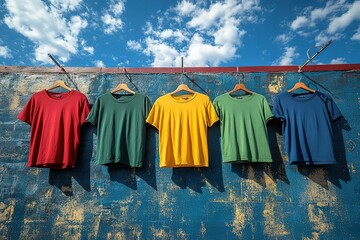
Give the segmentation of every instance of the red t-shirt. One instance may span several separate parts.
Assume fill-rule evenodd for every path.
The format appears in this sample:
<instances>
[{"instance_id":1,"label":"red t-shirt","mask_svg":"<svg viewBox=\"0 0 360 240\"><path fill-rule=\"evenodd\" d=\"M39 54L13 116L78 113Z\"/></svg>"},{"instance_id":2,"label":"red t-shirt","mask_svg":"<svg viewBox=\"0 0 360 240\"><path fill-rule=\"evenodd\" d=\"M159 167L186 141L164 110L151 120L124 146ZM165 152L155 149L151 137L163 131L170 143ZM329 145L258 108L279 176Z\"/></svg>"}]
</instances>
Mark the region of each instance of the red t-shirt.
<instances>
[{"instance_id":1,"label":"red t-shirt","mask_svg":"<svg viewBox=\"0 0 360 240\"><path fill-rule=\"evenodd\" d=\"M31 125L30 148L27 167L44 167L56 169L62 169L75 166L76 158L80 136L80 126L84 123L89 111L89 104L85 95L75 90L63 93L54 93L43 90L36 93L32 96L18 116L18 119Z\"/></svg>"}]
</instances>

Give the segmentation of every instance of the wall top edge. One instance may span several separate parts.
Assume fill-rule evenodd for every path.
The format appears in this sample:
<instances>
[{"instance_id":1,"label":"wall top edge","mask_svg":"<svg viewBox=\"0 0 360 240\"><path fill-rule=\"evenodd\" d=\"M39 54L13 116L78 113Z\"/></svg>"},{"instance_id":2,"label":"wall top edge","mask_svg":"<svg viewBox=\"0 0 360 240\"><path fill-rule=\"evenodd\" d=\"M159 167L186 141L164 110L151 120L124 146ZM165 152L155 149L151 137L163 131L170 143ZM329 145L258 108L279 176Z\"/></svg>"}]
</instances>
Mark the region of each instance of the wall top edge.
<instances>
[{"instance_id":1,"label":"wall top edge","mask_svg":"<svg viewBox=\"0 0 360 240\"><path fill-rule=\"evenodd\" d=\"M167 67L139 68L133 67L125 68L121 67L113 68L84 67L65 67L66 73L112 73L116 74L120 73L141 74L161 74L159 73L177 74L181 73L181 67ZM246 72L298 72L299 66L235 66L233 67L184 67L184 73L227 73ZM41 67L19 66L0 66L0 73L63 73L59 67ZM330 65L308 65L303 68L301 72L335 71L360 71L360 64L332 64Z\"/></svg>"}]
</instances>

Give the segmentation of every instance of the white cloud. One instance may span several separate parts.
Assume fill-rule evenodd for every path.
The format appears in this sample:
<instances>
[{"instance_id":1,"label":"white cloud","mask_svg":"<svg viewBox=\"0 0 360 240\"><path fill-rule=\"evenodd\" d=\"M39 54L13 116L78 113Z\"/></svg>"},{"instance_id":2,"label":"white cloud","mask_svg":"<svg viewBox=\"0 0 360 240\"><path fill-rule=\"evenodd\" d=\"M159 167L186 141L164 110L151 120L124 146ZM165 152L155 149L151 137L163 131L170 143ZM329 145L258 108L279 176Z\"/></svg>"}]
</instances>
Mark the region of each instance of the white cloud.
<instances>
[{"instance_id":1,"label":"white cloud","mask_svg":"<svg viewBox=\"0 0 360 240\"><path fill-rule=\"evenodd\" d=\"M305 8L301 15L296 18L290 25L290 29L294 31L298 34L305 37L309 36L310 33L317 33L315 40L317 45L321 45L331 39L333 40L340 39L345 37L345 35L341 33L344 29L350 26L354 22L360 19L360 1L358 0L350 4L345 0L332 0L326 2L326 5L322 8L318 8L314 9L310 7ZM356 34L351 39L356 41Z\"/></svg>"},{"instance_id":2,"label":"white cloud","mask_svg":"<svg viewBox=\"0 0 360 240\"><path fill-rule=\"evenodd\" d=\"M51 4L60 11L64 12L68 11L72 11L77 9L82 1L83 0L50 0Z\"/></svg>"},{"instance_id":3,"label":"white cloud","mask_svg":"<svg viewBox=\"0 0 360 240\"><path fill-rule=\"evenodd\" d=\"M120 18L116 18L107 13L101 17L101 19L105 25L104 32L108 34L111 34L117 31L122 29L123 25L123 23L121 19Z\"/></svg>"},{"instance_id":4,"label":"white cloud","mask_svg":"<svg viewBox=\"0 0 360 240\"><path fill-rule=\"evenodd\" d=\"M293 63L294 58L298 57L299 55L296 51L296 47L285 47L285 51L281 57L273 62L273 65L278 65L283 66L288 65L292 65Z\"/></svg>"},{"instance_id":5,"label":"white cloud","mask_svg":"<svg viewBox=\"0 0 360 240\"><path fill-rule=\"evenodd\" d=\"M351 40L356 40L360 41L360 27L359 27L356 32L351 38Z\"/></svg>"},{"instance_id":6,"label":"white cloud","mask_svg":"<svg viewBox=\"0 0 360 240\"><path fill-rule=\"evenodd\" d=\"M179 55L179 54L176 49L166 44L154 39L147 37L146 39L146 43L147 47L144 52L146 55L150 56L154 56L154 59L151 65L155 67L159 67L172 66L177 65L175 61L175 60Z\"/></svg>"},{"instance_id":7,"label":"white cloud","mask_svg":"<svg viewBox=\"0 0 360 240\"><path fill-rule=\"evenodd\" d=\"M178 4L175 9L177 13L181 16L189 16L197 7L196 5L188 1L184 0Z\"/></svg>"},{"instance_id":8,"label":"white cloud","mask_svg":"<svg viewBox=\"0 0 360 240\"><path fill-rule=\"evenodd\" d=\"M225 0L221 2L215 2L210 3L202 1L192 2L184 0L164 13L155 26L147 21L144 31L145 35L143 39L136 41L142 43L144 47L144 54L153 58L151 66L180 66L180 55L185 57L185 64L193 66L217 66L234 58L239 47L241 47L242 39L246 32L242 27L243 24L253 23L257 22L262 11L258 0Z\"/></svg>"},{"instance_id":9,"label":"white cloud","mask_svg":"<svg viewBox=\"0 0 360 240\"><path fill-rule=\"evenodd\" d=\"M275 39L275 40L284 44L286 44L293 39L293 38L294 37L289 34L282 34L278 35Z\"/></svg>"},{"instance_id":10,"label":"white cloud","mask_svg":"<svg viewBox=\"0 0 360 240\"><path fill-rule=\"evenodd\" d=\"M123 13L125 9L125 0L117 0L119 1L112 0L109 5L108 8L109 10L104 11L106 12L101 17L101 19L104 25L104 32L107 34L112 34L118 31L118 30L122 30L124 24L121 18L121 16Z\"/></svg>"},{"instance_id":11,"label":"white cloud","mask_svg":"<svg viewBox=\"0 0 360 240\"><path fill-rule=\"evenodd\" d=\"M11 58L12 56L8 47L6 46L0 46L0 57L7 58Z\"/></svg>"},{"instance_id":12,"label":"white cloud","mask_svg":"<svg viewBox=\"0 0 360 240\"><path fill-rule=\"evenodd\" d=\"M345 64L346 62L345 58L344 58L338 57L340 58L332 59L330 63L331 64Z\"/></svg>"},{"instance_id":13,"label":"white cloud","mask_svg":"<svg viewBox=\"0 0 360 240\"><path fill-rule=\"evenodd\" d=\"M327 31L330 33L334 33L342 30L349 26L350 24L356 20L359 20L360 18L360 1L356 1L349 7L348 11L340 16L333 19L332 20L329 25Z\"/></svg>"},{"instance_id":14,"label":"white cloud","mask_svg":"<svg viewBox=\"0 0 360 240\"><path fill-rule=\"evenodd\" d=\"M106 65L102 62L104 61L98 60L92 62L94 63L96 67L100 67L104 68L105 66Z\"/></svg>"},{"instance_id":15,"label":"white cloud","mask_svg":"<svg viewBox=\"0 0 360 240\"><path fill-rule=\"evenodd\" d=\"M91 55L95 54L94 53L94 48L91 46L87 46L86 42L83 38L80 43L84 51Z\"/></svg>"},{"instance_id":16,"label":"white cloud","mask_svg":"<svg viewBox=\"0 0 360 240\"><path fill-rule=\"evenodd\" d=\"M138 51L142 50L142 47L140 43L136 41L132 40L128 40L130 41L127 41L127 47L132 50Z\"/></svg>"},{"instance_id":17,"label":"white cloud","mask_svg":"<svg viewBox=\"0 0 360 240\"><path fill-rule=\"evenodd\" d=\"M290 28L293 30L296 30L307 25L309 23L309 19L307 17L303 16L298 16L291 24Z\"/></svg>"},{"instance_id":18,"label":"white cloud","mask_svg":"<svg viewBox=\"0 0 360 240\"><path fill-rule=\"evenodd\" d=\"M86 28L87 24L87 21L79 16L71 16L69 21L66 17L70 15L69 11L64 15L57 7L61 6L61 9L71 10L77 8L80 1L75 1L72 3L66 0L62 6L59 1L52 1L55 3L49 7L44 4L41 0L25 0L21 1L13 0L6 0L5 6L6 6L8 13L6 15L4 20L8 27L20 33L34 43L35 47L34 54L36 60L42 63L53 63L47 54L50 53L57 57L64 62L68 61L72 54L76 54L78 50L78 36L82 29Z\"/></svg>"}]
</instances>

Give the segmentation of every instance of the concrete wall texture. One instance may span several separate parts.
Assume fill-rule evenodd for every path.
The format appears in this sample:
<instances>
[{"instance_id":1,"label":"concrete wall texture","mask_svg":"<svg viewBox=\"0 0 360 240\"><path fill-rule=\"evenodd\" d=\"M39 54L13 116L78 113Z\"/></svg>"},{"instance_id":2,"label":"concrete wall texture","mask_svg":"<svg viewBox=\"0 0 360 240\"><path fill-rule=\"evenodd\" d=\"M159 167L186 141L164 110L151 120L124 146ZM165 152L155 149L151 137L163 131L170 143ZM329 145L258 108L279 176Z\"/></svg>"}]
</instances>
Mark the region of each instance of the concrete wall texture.
<instances>
[{"instance_id":1,"label":"concrete wall texture","mask_svg":"<svg viewBox=\"0 0 360 240\"><path fill-rule=\"evenodd\" d=\"M358 122L360 118L360 68L357 64L357 69L348 71L325 70L300 73L293 71L257 71L244 73L243 83L251 90L264 95L271 106L276 94L292 87L301 78L309 87L330 94L342 112L344 119L334 123L335 148L338 164L334 166L317 166L298 167L289 165L278 125L269 126L269 139L274 160L273 164L222 164L219 139L220 133L218 124L210 128L208 137L210 160L210 168L159 169L157 134L153 127L148 128L147 150L144 167L140 169L109 168L95 164L96 128L89 125L83 126L76 169L56 170L29 168L25 167L29 148L30 126L17 120L17 115L33 93L48 87L56 80L61 79L84 93L92 105L97 96L112 89L121 82L127 83L130 88L149 97L152 103L160 96L174 90L182 81L195 91L208 94L211 99L232 89L242 76L224 72L211 72L189 73L181 80L178 73L131 73L126 76L122 72L106 73L95 70L88 72L75 70L69 74L71 81L64 74L39 68L34 71L18 68L0 70L0 239L360 239L360 167L359 154L360 126Z\"/></svg>"}]
</instances>

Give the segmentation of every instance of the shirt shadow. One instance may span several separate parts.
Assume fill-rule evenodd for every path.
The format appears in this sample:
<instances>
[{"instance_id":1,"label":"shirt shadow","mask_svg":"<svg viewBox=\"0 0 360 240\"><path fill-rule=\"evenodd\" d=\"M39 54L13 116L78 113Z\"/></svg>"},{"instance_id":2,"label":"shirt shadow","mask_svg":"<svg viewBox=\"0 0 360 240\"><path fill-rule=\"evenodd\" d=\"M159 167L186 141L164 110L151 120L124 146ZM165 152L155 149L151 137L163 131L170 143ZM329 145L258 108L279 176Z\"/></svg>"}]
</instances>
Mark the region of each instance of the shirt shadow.
<instances>
[{"instance_id":1,"label":"shirt shadow","mask_svg":"<svg viewBox=\"0 0 360 240\"><path fill-rule=\"evenodd\" d=\"M209 163L209 167L195 167L177 168L173 168L171 180L178 186L182 189L190 188L191 189L198 193L202 193L202 188L209 184L215 188L220 192L225 192L222 172L221 151L220 146L218 140L220 136L219 124L215 124L208 129L208 141Z\"/></svg>"},{"instance_id":2,"label":"shirt shadow","mask_svg":"<svg viewBox=\"0 0 360 240\"><path fill-rule=\"evenodd\" d=\"M331 183L340 189L342 189L341 180L346 183L352 180L351 178L346 158L346 152L344 140L343 135L343 130L350 131L351 127L345 118L342 117L333 122L332 121L333 139L334 153L336 160L336 164L328 165L298 165L298 172L324 188L328 190L329 188L329 182Z\"/></svg>"}]
</instances>

